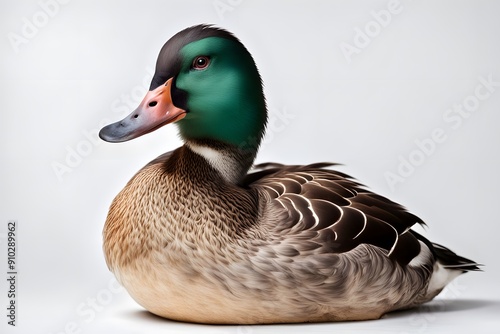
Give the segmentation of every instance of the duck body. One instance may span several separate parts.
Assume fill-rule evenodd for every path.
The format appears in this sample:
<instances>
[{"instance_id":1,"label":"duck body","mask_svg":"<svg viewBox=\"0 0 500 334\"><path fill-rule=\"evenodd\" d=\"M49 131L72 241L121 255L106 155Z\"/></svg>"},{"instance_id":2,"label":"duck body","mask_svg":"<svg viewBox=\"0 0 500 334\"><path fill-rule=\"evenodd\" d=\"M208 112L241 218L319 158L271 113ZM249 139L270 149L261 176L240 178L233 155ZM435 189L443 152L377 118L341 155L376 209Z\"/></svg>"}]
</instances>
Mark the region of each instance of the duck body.
<instances>
[{"instance_id":1,"label":"duck body","mask_svg":"<svg viewBox=\"0 0 500 334\"><path fill-rule=\"evenodd\" d=\"M185 145L177 150L159 157L142 169L127 185L113 202L104 231L104 249L109 266L136 301L151 312L164 317L182 321L231 324L280 323L375 319L392 310L410 307L432 299L445 285L429 287L433 271L440 266L426 244L419 241L403 224L414 224L418 219L396 204L363 189L358 183L338 172L313 166L273 166L248 177L257 179L246 185L235 185L227 181L205 158ZM364 203L379 204L370 214L363 213ZM447 274L449 280L461 271L454 270ZM376 212L391 207L393 212ZM381 220L392 214L392 221Z\"/></svg>"},{"instance_id":2,"label":"duck body","mask_svg":"<svg viewBox=\"0 0 500 334\"><path fill-rule=\"evenodd\" d=\"M411 225L424 223L400 205L370 191L349 176L331 169L328 164L293 166L270 164L256 166L256 171L247 174L258 148L242 144L241 131L226 130L218 138L213 119L204 123L199 120L209 112L196 108L204 98L202 93L189 85L190 79L206 69L206 61L214 68L226 64L233 74L239 60L227 61L216 52L227 45L216 38L228 39L234 48L233 37L224 31L206 26L196 26L183 31L162 49L149 96L131 116L101 130L101 138L110 141L123 141L151 131L164 123L177 122L185 142L183 146L152 161L138 172L112 202L104 229L104 252L109 268L136 301L152 313L174 320L216 324L246 324L312 322L376 319L393 310L408 308L430 300L441 291L448 282L463 272L478 269L475 263L433 243L411 230ZM247 122L256 122L247 128L260 139L266 119L264 96L255 105L263 114L247 116L252 105L243 103ZM169 60L197 48L188 58L189 71L173 66L176 70L160 71ZM231 127L241 119L227 108ZM247 89L253 96L261 94L261 89ZM207 45L207 38L215 38L217 43ZM194 82L209 80L200 76ZM155 111L165 105L163 114ZM189 100L199 98L198 104ZM211 118L220 117L211 112ZM206 76L212 72L202 72Z\"/></svg>"}]
</instances>

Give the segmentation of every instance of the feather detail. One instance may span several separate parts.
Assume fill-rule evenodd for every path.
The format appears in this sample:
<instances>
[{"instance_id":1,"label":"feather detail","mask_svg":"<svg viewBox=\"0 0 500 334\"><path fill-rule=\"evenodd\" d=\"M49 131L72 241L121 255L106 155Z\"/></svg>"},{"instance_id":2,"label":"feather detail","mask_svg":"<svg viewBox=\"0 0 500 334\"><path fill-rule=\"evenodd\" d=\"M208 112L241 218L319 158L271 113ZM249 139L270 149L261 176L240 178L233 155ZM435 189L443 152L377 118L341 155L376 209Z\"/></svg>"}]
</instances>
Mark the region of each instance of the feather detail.
<instances>
[{"instance_id":1,"label":"feather detail","mask_svg":"<svg viewBox=\"0 0 500 334\"><path fill-rule=\"evenodd\" d=\"M336 253L347 252L362 244L369 244L384 249L389 257L402 265L406 265L420 253L420 246L418 239L408 231L415 224L425 224L422 220L409 212L402 206L384 197L371 192L351 177L339 171L326 169L336 164L328 163L318 163L304 166L284 165L273 163L256 165L257 171L248 175L243 182L246 187L261 189L274 201L278 202L288 213L288 220L281 223L280 229L287 228L290 234L297 235L305 231L311 230L319 232L318 238L326 249Z\"/></svg>"}]
</instances>

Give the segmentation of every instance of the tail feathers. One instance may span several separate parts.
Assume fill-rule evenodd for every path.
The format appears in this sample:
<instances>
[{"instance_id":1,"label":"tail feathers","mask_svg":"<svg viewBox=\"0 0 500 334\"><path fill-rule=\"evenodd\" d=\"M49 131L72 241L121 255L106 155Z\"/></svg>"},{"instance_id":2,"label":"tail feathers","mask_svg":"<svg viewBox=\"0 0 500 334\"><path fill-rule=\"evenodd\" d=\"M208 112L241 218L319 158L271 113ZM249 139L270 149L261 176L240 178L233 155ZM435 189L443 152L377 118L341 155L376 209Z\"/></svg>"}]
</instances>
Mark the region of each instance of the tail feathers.
<instances>
[{"instance_id":1,"label":"tail feathers","mask_svg":"<svg viewBox=\"0 0 500 334\"><path fill-rule=\"evenodd\" d=\"M473 261L458 255L446 247L442 246L442 245L430 242L428 239L413 230L409 231L419 240L426 244L436 259L440 264L443 268L447 269L456 270L464 272L471 271L482 271L479 267L481 265Z\"/></svg>"},{"instance_id":2,"label":"tail feathers","mask_svg":"<svg viewBox=\"0 0 500 334\"><path fill-rule=\"evenodd\" d=\"M410 230L413 235L427 246L436 260L434 264L432 274L430 278L426 294L422 301L423 302L429 301L442 291L442 289L454 279L463 273L470 271L481 271L480 267L481 265L471 260L458 255L449 249L439 244L433 243L421 235L414 231Z\"/></svg>"},{"instance_id":3,"label":"tail feathers","mask_svg":"<svg viewBox=\"0 0 500 334\"><path fill-rule=\"evenodd\" d=\"M458 270L463 272L472 271L481 271L480 267L479 269L480 264L466 258L460 256L455 253L449 249L441 245L434 243L432 243L434 250L435 255L437 259L444 268L454 270Z\"/></svg>"},{"instance_id":4,"label":"tail feathers","mask_svg":"<svg viewBox=\"0 0 500 334\"><path fill-rule=\"evenodd\" d=\"M435 297L447 285L454 279L464 273L470 271L480 271L479 264L473 261L458 255L449 249L439 244L432 243L434 256L435 256L436 260L426 293L425 300L428 301Z\"/></svg>"}]
</instances>

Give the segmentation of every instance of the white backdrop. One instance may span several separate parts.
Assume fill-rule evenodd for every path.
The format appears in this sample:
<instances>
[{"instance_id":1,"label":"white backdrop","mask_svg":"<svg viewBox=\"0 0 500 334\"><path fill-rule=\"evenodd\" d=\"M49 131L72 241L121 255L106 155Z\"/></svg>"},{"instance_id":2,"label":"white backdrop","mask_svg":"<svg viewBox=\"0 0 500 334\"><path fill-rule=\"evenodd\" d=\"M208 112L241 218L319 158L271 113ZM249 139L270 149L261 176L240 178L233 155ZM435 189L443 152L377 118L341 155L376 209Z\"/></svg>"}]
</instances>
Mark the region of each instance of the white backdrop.
<instances>
[{"instance_id":1,"label":"white backdrop","mask_svg":"<svg viewBox=\"0 0 500 334\"><path fill-rule=\"evenodd\" d=\"M482 326L481 333L496 332L500 303L498 247L499 222L497 217L500 182L500 62L500 3L496 1L330 1L198 0L182 1L100 1L66 0L14 1L1 0L0 29L0 97L1 113L0 216L1 268L6 268L6 232L8 220L18 220L17 285L17 327L7 325L6 310L1 314L3 333L160 333L177 332L218 333L331 332L338 330L345 332L469 332ZM268 134L256 162L306 163L329 160L345 164L340 168L374 190L406 206L429 224L424 233L432 240L486 265L485 272L463 275L441 296L442 301L416 310L395 314L376 322L283 326L202 326L177 323L150 316L117 287L104 262L101 246L101 232L110 202L131 176L151 159L180 145L174 125L122 145L105 143L96 138L98 129L107 122L118 120L134 108L149 85L159 48L177 31L197 23L213 23L236 33L254 56L264 81L271 119ZM0 305L8 305L6 279L0 281Z\"/></svg>"}]
</instances>

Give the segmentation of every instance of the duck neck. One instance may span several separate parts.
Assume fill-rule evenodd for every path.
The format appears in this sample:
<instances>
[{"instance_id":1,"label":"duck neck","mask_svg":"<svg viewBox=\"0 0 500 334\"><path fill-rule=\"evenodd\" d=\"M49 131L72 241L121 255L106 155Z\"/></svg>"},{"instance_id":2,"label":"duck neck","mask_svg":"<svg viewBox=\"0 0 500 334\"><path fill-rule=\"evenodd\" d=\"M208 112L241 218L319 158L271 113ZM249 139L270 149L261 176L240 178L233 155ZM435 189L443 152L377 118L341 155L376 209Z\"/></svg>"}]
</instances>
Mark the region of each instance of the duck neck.
<instances>
[{"instance_id":1,"label":"duck neck","mask_svg":"<svg viewBox=\"0 0 500 334\"><path fill-rule=\"evenodd\" d=\"M186 145L190 150L204 158L212 168L214 168L221 176L225 180L230 183L239 184L245 176L252 165L256 155L256 150L247 150L241 149L232 145L213 140L203 139L205 140L195 139L186 140Z\"/></svg>"}]
</instances>

